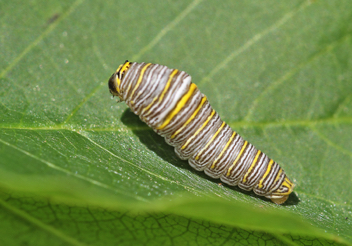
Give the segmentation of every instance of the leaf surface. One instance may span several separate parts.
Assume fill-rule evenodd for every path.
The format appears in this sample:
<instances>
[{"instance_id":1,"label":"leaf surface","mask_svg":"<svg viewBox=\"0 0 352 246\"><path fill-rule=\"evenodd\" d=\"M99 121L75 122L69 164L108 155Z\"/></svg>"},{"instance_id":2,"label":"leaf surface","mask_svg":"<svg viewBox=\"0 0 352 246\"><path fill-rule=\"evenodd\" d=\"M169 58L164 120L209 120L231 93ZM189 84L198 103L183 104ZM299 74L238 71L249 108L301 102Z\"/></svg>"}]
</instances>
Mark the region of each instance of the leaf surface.
<instances>
[{"instance_id":1,"label":"leaf surface","mask_svg":"<svg viewBox=\"0 0 352 246\"><path fill-rule=\"evenodd\" d=\"M47 245L53 242L57 245L129 245L132 241L144 245L176 244L205 245L264 245L326 245L335 244L352 245L352 140L352 41L352 3L348 1L231 1L211 2L199 0L170 2L164 1L62 1L56 3L36 0L29 2L0 2L0 194L0 243L7 245ZM189 167L187 162L179 160L170 147L123 104L112 100L107 88L107 79L125 59L157 63L186 71L226 122L246 139L279 163L296 184L295 192L284 206L278 206L249 192L224 185Z\"/></svg>"}]
</instances>

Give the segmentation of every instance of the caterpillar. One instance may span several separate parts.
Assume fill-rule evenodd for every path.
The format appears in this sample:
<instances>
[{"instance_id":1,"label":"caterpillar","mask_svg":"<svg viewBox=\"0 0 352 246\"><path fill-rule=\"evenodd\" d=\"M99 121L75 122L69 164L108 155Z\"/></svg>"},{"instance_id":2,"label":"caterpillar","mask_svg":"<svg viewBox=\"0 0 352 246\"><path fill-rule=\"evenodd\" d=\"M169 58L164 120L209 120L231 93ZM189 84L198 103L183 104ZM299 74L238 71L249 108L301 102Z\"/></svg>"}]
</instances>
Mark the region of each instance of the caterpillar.
<instances>
[{"instance_id":1,"label":"caterpillar","mask_svg":"<svg viewBox=\"0 0 352 246\"><path fill-rule=\"evenodd\" d=\"M294 187L293 183L286 175L284 171L278 164L248 142L235 132L224 122L210 105L206 96L201 93L195 84L191 82L191 76L185 72L157 64L131 62L127 61L118 67L109 80L108 85L111 94L127 104L134 113L157 133L165 138L166 142L175 148L176 153L182 160L188 160L191 167L198 171L203 171L209 176L216 179L220 178L221 181L231 186L238 186L246 191L253 190L255 194L271 199L275 204L282 204L287 200Z\"/></svg>"}]
</instances>

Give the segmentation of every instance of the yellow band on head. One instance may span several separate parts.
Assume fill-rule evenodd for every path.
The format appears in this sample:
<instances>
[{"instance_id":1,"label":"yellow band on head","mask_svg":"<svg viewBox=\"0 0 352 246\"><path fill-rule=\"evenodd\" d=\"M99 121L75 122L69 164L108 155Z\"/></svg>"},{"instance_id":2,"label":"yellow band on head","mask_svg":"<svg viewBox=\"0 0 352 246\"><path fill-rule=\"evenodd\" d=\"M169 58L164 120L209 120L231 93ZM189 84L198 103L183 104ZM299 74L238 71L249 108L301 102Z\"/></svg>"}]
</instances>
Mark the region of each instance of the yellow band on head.
<instances>
[{"instance_id":1,"label":"yellow band on head","mask_svg":"<svg viewBox=\"0 0 352 246\"><path fill-rule=\"evenodd\" d=\"M116 71L116 73L120 70L123 65L122 63L121 66L120 64Z\"/></svg>"},{"instance_id":2,"label":"yellow band on head","mask_svg":"<svg viewBox=\"0 0 352 246\"><path fill-rule=\"evenodd\" d=\"M118 87L116 87L118 93L120 93L120 92L119 88L121 82L119 77L117 75L116 77L116 82L118 86ZM121 69L123 65L121 64L117 69L115 73L117 74Z\"/></svg>"},{"instance_id":3,"label":"yellow band on head","mask_svg":"<svg viewBox=\"0 0 352 246\"><path fill-rule=\"evenodd\" d=\"M120 93L120 88L119 88L121 83L122 75L129 69L131 62L126 61L124 64L122 64L117 68L116 73L117 74L116 78L116 82L118 86L116 88L117 92Z\"/></svg>"},{"instance_id":4,"label":"yellow band on head","mask_svg":"<svg viewBox=\"0 0 352 246\"><path fill-rule=\"evenodd\" d=\"M122 66L120 73L122 75L127 69L128 71L128 69L130 66L131 62L126 61Z\"/></svg>"}]
</instances>

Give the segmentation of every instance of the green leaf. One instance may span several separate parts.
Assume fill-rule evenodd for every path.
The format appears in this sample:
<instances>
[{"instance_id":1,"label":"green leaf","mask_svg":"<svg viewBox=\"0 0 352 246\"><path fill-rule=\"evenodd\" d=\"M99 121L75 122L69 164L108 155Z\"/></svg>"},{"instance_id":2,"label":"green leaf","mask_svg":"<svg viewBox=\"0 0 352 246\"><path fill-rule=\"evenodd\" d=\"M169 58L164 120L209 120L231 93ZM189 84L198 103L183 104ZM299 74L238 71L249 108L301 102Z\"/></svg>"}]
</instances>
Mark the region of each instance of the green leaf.
<instances>
[{"instance_id":1,"label":"green leaf","mask_svg":"<svg viewBox=\"0 0 352 246\"><path fill-rule=\"evenodd\" d=\"M352 245L352 142L350 137L352 133L352 3L346 0L242 1L109 1L34 1L0 1L0 220L0 245L7 245L157 245L297 245ZM108 92L107 79L125 59L157 63L186 71L226 122L244 137L280 164L296 185L295 191L284 206L278 206L249 192L224 185L189 167L187 162L179 160L170 146L143 123L122 103L116 104Z\"/></svg>"}]
</instances>

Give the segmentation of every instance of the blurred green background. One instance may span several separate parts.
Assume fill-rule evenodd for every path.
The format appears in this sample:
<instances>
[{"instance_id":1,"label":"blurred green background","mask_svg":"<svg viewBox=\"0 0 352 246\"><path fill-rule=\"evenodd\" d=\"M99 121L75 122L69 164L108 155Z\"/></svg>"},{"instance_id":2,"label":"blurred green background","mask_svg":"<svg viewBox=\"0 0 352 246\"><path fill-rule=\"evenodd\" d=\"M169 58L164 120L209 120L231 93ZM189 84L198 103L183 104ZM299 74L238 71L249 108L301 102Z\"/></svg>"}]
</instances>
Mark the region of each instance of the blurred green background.
<instances>
[{"instance_id":1,"label":"blurred green background","mask_svg":"<svg viewBox=\"0 0 352 246\"><path fill-rule=\"evenodd\" d=\"M287 245L352 245L352 39L352 2L347 0L237 1L92 1L88 0L40 1L2 1L0 8L0 245ZM186 71L225 121L246 139L279 163L296 184L295 192L284 206L278 206L249 192L224 185L189 167L187 162L179 160L170 146L143 123L122 103L117 104L108 92L107 79L124 60L158 63Z\"/></svg>"}]
</instances>

